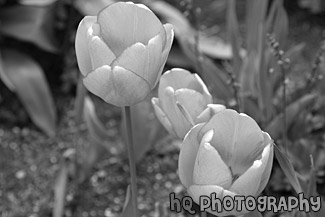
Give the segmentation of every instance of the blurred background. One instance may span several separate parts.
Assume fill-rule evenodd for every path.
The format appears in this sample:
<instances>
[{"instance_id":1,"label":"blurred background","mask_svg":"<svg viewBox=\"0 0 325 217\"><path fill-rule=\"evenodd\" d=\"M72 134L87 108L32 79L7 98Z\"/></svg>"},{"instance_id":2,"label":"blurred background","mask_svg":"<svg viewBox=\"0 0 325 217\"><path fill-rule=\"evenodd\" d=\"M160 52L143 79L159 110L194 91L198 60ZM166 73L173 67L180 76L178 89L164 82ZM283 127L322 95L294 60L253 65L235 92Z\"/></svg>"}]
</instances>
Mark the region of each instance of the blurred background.
<instances>
[{"instance_id":1,"label":"blurred background","mask_svg":"<svg viewBox=\"0 0 325 217\"><path fill-rule=\"evenodd\" d=\"M129 181L129 170L124 142L123 116L119 108L107 104L85 90L76 61L74 43L76 31L80 20L87 15L96 15L103 7L117 1L109 0L0 0L0 216L6 217L95 216L117 216L122 210ZM184 68L200 75L213 95L215 103L221 103L251 115L265 131L269 133L280 147L286 141L287 153L293 164L302 187L310 195L325 195L325 83L323 77L325 70L324 60L325 52L325 0L249 0L243 1L227 0L144 0L135 2L146 4L162 21L172 23L175 29L175 40L164 71L176 67ZM139 195L139 207L141 216L192 216L185 213L174 213L169 210L169 194L174 191L179 198L186 194L176 172L180 141L168 135L156 118L149 99L133 107L135 132ZM263 194L280 196L293 194L293 190L279 166L275 162L269 185ZM296 216L291 213L264 213L264 216ZM150 98L158 93L155 89ZM324 217L324 211L317 214ZM286 117L286 125L282 120Z\"/></svg>"}]
</instances>

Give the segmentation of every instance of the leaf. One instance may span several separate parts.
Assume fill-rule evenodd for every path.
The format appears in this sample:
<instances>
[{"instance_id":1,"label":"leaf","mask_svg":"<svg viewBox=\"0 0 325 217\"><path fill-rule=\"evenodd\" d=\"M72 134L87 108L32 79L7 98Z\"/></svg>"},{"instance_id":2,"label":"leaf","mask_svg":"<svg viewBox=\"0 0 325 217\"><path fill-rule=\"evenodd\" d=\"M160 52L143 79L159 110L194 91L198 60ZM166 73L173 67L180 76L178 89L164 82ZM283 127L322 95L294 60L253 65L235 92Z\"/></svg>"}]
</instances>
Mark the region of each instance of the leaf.
<instances>
[{"instance_id":1,"label":"leaf","mask_svg":"<svg viewBox=\"0 0 325 217\"><path fill-rule=\"evenodd\" d=\"M122 215L121 213L120 217L134 217L133 208L132 197L132 193L130 185L128 185L126 195L125 202L123 208Z\"/></svg>"},{"instance_id":2,"label":"leaf","mask_svg":"<svg viewBox=\"0 0 325 217\"><path fill-rule=\"evenodd\" d=\"M111 147L105 142L112 140L110 139L113 139L109 136L105 127L98 118L96 114L95 107L93 103L93 102L89 96L85 96L84 101L84 106L83 113L85 121L91 137L96 141L102 143L107 148Z\"/></svg>"},{"instance_id":3,"label":"leaf","mask_svg":"<svg viewBox=\"0 0 325 217\"><path fill-rule=\"evenodd\" d=\"M189 58L191 63L196 70L198 74L202 77L203 81L206 82L208 87L211 88L212 94L216 97L225 100L231 99L233 97L232 93L231 86L227 84L228 78L224 71L218 68L211 58L203 55L197 57L194 47L185 39L179 42L182 49L185 55Z\"/></svg>"},{"instance_id":4,"label":"leaf","mask_svg":"<svg viewBox=\"0 0 325 217\"><path fill-rule=\"evenodd\" d=\"M236 76L238 76L242 65L242 61L240 55L240 38L239 27L237 18L236 13L236 4L234 0L229 0L228 3L227 17L228 33L231 43L233 58L232 63L234 72Z\"/></svg>"},{"instance_id":5,"label":"leaf","mask_svg":"<svg viewBox=\"0 0 325 217\"><path fill-rule=\"evenodd\" d=\"M269 60L265 49L266 45L265 38L266 38L265 29L264 27L261 23L258 29L257 54L256 62L257 60L257 73L258 97L259 107L262 111L264 119L264 122L270 118L272 114L273 104L273 90L272 92L273 84L268 80L270 80L268 70L269 70L268 65Z\"/></svg>"},{"instance_id":6,"label":"leaf","mask_svg":"<svg viewBox=\"0 0 325 217\"><path fill-rule=\"evenodd\" d=\"M247 33L246 39L247 47L247 51L250 52L258 49L258 43L256 43L258 40L259 31L260 25L263 25L265 20L266 12L267 10L268 0L251 0L247 2L246 6L247 10L246 15L247 16L246 21L247 29L246 33Z\"/></svg>"},{"instance_id":7,"label":"leaf","mask_svg":"<svg viewBox=\"0 0 325 217\"><path fill-rule=\"evenodd\" d=\"M304 96L292 103L286 107L286 123L287 129L283 129L283 113L282 113L277 116L266 126L265 131L269 133L274 140L279 139L282 134L284 130L285 134L291 126L295 119L299 114L302 111L314 101L317 95L315 94L309 94Z\"/></svg>"},{"instance_id":8,"label":"leaf","mask_svg":"<svg viewBox=\"0 0 325 217\"><path fill-rule=\"evenodd\" d=\"M23 5L39 6L46 6L51 4L59 0L19 0L19 3Z\"/></svg>"},{"instance_id":9,"label":"leaf","mask_svg":"<svg viewBox=\"0 0 325 217\"><path fill-rule=\"evenodd\" d=\"M80 11L83 15L92 16L96 16L99 12L102 9L108 5L109 5L116 2L115 0L76 0L74 1L73 1L75 8Z\"/></svg>"},{"instance_id":10,"label":"leaf","mask_svg":"<svg viewBox=\"0 0 325 217\"><path fill-rule=\"evenodd\" d=\"M180 41L185 41L189 44L193 46L195 43L195 36L197 32L183 14L176 8L166 2L162 1L151 1L147 3L147 4L153 11L164 19L164 20L173 25L175 33L175 37ZM216 36L212 37L208 37L200 32L199 35L199 51L206 55L214 58L223 59L228 59L232 58L232 53L231 46L223 41L222 39ZM240 51L243 52L243 50Z\"/></svg>"},{"instance_id":11,"label":"leaf","mask_svg":"<svg viewBox=\"0 0 325 217\"><path fill-rule=\"evenodd\" d=\"M280 150L278 146L274 144L275 155L278 161L281 168L288 179L290 183L296 192L298 194L302 192L303 192L301 186L297 177L297 174L287 156Z\"/></svg>"},{"instance_id":12,"label":"leaf","mask_svg":"<svg viewBox=\"0 0 325 217\"><path fill-rule=\"evenodd\" d=\"M6 75L14 87L14 89L28 113L33 122L41 129L50 136L53 136L55 134L56 122L56 116L55 105L47 82L42 69L40 67L35 61L26 55L13 50L3 50L2 54L3 56L3 68Z\"/></svg>"},{"instance_id":13,"label":"leaf","mask_svg":"<svg viewBox=\"0 0 325 217\"><path fill-rule=\"evenodd\" d=\"M287 39L289 25L288 16L284 8L283 4L283 0L273 1L269 15L266 22L266 26L267 32L274 32L275 36L275 39L279 42L281 47L284 47L286 43L286 39Z\"/></svg>"},{"instance_id":14,"label":"leaf","mask_svg":"<svg viewBox=\"0 0 325 217\"><path fill-rule=\"evenodd\" d=\"M317 172L314 166L313 156L311 155L310 154L311 165L309 179L307 189L305 192L307 197L316 196L318 195L317 190L317 185L316 181L317 177Z\"/></svg>"},{"instance_id":15,"label":"leaf","mask_svg":"<svg viewBox=\"0 0 325 217\"><path fill-rule=\"evenodd\" d=\"M64 213L64 206L65 202L66 190L68 179L68 169L67 162L63 162L65 163L62 163L59 171L59 174L56 180L54 190L54 201L52 217L62 217Z\"/></svg>"},{"instance_id":16,"label":"leaf","mask_svg":"<svg viewBox=\"0 0 325 217\"><path fill-rule=\"evenodd\" d=\"M39 6L29 6L19 5L7 7L0 8L0 14L1 26L0 31L4 34L15 38L24 41L30 42L35 44L46 51L55 53L58 52L58 44L54 30L55 25L54 21L55 15L55 3L50 5L41 7Z\"/></svg>"},{"instance_id":17,"label":"leaf","mask_svg":"<svg viewBox=\"0 0 325 217\"><path fill-rule=\"evenodd\" d=\"M131 107L132 126L133 132L134 149L135 161L139 162L158 140L161 136L161 132L164 132L163 128L159 121L156 117L154 110L151 103L152 94L150 94L145 100ZM125 116L123 112L122 116L122 120L121 131L122 137L126 142L126 135L127 135L125 123Z\"/></svg>"},{"instance_id":18,"label":"leaf","mask_svg":"<svg viewBox=\"0 0 325 217\"><path fill-rule=\"evenodd\" d=\"M9 89L13 92L15 91L14 83L13 85L12 83L6 74L3 67L3 64L1 52L0 50L0 78L7 87Z\"/></svg>"}]
</instances>

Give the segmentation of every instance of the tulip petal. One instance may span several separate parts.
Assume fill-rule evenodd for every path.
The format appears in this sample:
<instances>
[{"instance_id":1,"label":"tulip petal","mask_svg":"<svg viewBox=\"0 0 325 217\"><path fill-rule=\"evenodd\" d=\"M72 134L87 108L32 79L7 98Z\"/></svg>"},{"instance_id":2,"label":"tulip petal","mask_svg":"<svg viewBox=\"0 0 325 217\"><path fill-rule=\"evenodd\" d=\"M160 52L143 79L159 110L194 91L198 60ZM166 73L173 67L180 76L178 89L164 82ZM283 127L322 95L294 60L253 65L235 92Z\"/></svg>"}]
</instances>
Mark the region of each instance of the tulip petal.
<instances>
[{"instance_id":1,"label":"tulip petal","mask_svg":"<svg viewBox=\"0 0 325 217\"><path fill-rule=\"evenodd\" d=\"M254 161L253 165L243 174L235 181L229 190L236 193L240 195L249 196L249 195L256 196L258 192L263 174L264 174L266 167L270 157L271 149L271 145L269 145L264 148L261 159L259 160Z\"/></svg>"},{"instance_id":2,"label":"tulip petal","mask_svg":"<svg viewBox=\"0 0 325 217\"><path fill-rule=\"evenodd\" d=\"M89 28L97 21L97 17L95 16L86 16L79 24L76 35L75 44L76 55L79 68L83 76L85 76L90 72L92 71L91 61L88 50L88 43L86 43L87 39L87 33Z\"/></svg>"},{"instance_id":3,"label":"tulip petal","mask_svg":"<svg viewBox=\"0 0 325 217\"><path fill-rule=\"evenodd\" d=\"M113 61L116 58L114 54L107 46L102 40L100 37L96 36L94 38L93 36L89 43L89 51L91 59L92 65L92 70L94 70L104 65L110 65Z\"/></svg>"},{"instance_id":4,"label":"tulip petal","mask_svg":"<svg viewBox=\"0 0 325 217\"><path fill-rule=\"evenodd\" d=\"M175 95L176 101L177 101L182 104L182 105L189 113L192 119L195 120L198 115L204 110L207 105L205 98L198 92L194 90L190 89L183 88L175 91Z\"/></svg>"},{"instance_id":5,"label":"tulip petal","mask_svg":"<svg viewBox=\"0 0 325 217\"><path fill-rule=\"evenodd\" d=\"M165 43L163 48L163 52L162 56L164 57L169 55L168 54L171 48L173 41L174 37L174 33L173 26L172 24L167 23L163 25L164 31L165 29L166 37L166 43Z\"/></svg>"},{"instance_id":6,"label":"tulip petal","mask_svg":"<svg viewBox=\"0 0 325 217\"><path fill-rule=\"evenodd\" d=\"M262 152L265 146L262 131L254 120L248 116L243 114L239 114L235 111L230 109L226 109L215 114L205 126L200 134L201 138L209 129L214 129L215 135L211 143L218 151L220 155L225 162L231 169L234 175L239 176L245 172L253 163Z\"/></svg>"},{"instance_id":7,"label":"tulip petal","mask_svg":"<svg viewBox=\"0 0 325 217\"><path fill-rule=\"evenodd\" d=\"M231 172L228 167L223 161L220 156L217 150L208 143L204 143L204 141L202 141L197 155L193 172L193 180L194 184L201 185L215 185L220 186L228 190L232 182L232 177ZM212 131L206 132L208 133Z\"/></svg>"},{"instance_id":8,"label":"tulip petal","mask_svg":"<svg viewBox=\"0 0 325 217\"><path fill-rule=\"evenodd\" d=\"M224 162L229 166L230 158L231 160L233 150L232 147L233 140L235 128L236 118L238 114L236 111L228 109L221 111L214 115L210 120L210 121L205 124L200 133L200 138L208 131L212 129L214 130L214 136L211 142L211 143L219 153Z\"/></svg>"},{"instance_id":9,"label":"tulip petal","mask_svg":"<svg viewBox=\"0 0 325 217\"><path fill-rule=\"evenodd\" d=\"M264 138L263 133L260 128L257 124L255 120L248 116L244 114L239 114L239 118L236 127L236 135L234 136L236 139L236 143L235 140L233 144L234 152L233 157L230 163L230 167L231 167L234 174L242 174L245 170L252 165L253 161L257 159L260 155L267 144L264 143Z\"/></svg>"},{"instance_id":10,"label":"tulip petal","mask_svg":"<svg viewBox=\"0 0 325 217\"><path fill-rule=\"evenodd\" d=\"M214 185L193 185L188 188L188 193L197 204L200 204L200 197L202 196L206 196L211 197L211 203L213 204L215 200L212 200L215 198L210 195L213 193L217 194L216 195L215 199L219 199L221 203L223 199L227 196L233 198L238 194L235 194L235 193L222 188L222 187ZM237 209L234 209L230 211L226 211L222 208L224 207L218 207L222 209L220 210L216 207L217 210L213 211L211 210L211 206L204 211L206 211L216 216L233 216L231 215L239 216L237 215L248 213L248 212L245 208L245 206L242 206L242 210L241 211L237 211Z\"/></svg>"},{"instance_id":11,"label":"tulip petal","mask_svg":"<svg viewBox=\"0 0 325 217\"><path fill-rule=\"evenodd\" d=\"M149 42L150 39L157 35L161 32L165 32L162 25L160 21L153 12L146 7L142 5L140 6L136 4L127 4L124 2L118 2L108 6L101 11L98 16L98 22L101 26L102 34L103 39L115 54L117 57L127 48L134 44L139 42L145 45ZM166 39L166 33L164 38L163 41L167 40Z\"/></svg>"},{"instance_id":12,"label":"tulip petal","mask_svg":"<svg viewBox=\"0 0 325 217\"><path fill-rule=\"evenodd\" d=\"M152 87L153 88L156 84L157 79L160 78L162 71L160 71L162 58L162 54L163 44L162 40L161 35L157 35L157 36L151 39L148 44L147 49L148 68L147 69L144 73L143 75L144 77Z\"/></svg>"},{"instance_id":13,"label":"tulip petal","mask_svg":"<svg viewBox=\"0 0 325 217\"><path fill-rule=\"evenodd\" d=\"M167 87L163 92L161 99L160 97L161 106L163 110L172 124L176 134L179 138L184 138L185 135L189 130L192 126L190 122L185 118L183 114L178 107L176 103L175 93L174 92L173 88L169 87Z\"/></svg>"},{"instance_id":14,"label":"tulip petal","mask_svg":"<svg viewBox=\"0 0 325 217\"><path fill-rule=\"evenodd\" d=\"M267 184L269 180L272 168L273 162L274 153L273 148L273 142L269 142L270 148L269 153L266 153L265 156L269 155L266 161L266 164L264 172L262 176L259 188L257 191L257 195L261 193L263 191ZM265 134L270 138L268 134L266 132ZM263 149L265 149L269 146L267 146Z\"/></svg>"},{"instance_id":15,"label":"tulip petal","mask_svg":"<svg viewBox=\"0 0 325 217\"><path fill-rule=\"evenodd\" d=\"M122 54L112 63L112 66L119 66L131 71L132 71L144 79L145 79L142 74L143 74L146 69L147 61L148 61L146 55L146 46L141 43L136 43L124 50Z\"/></svg>"},{"instance_id":16,"label":"tulip petal","mask_svg":"<svg viewBox=\"0 0 325 217\"><path fill-rule=\"evenodd\" d=\"M220 104L208 104L206 109L198 115L196 120L194 121L197 123L202 123L206 122L210 120L212 116L221 111L226 109L226 107L224 105Z\"/></svg>"},{"instance_id":17,"label":"tulip petal","mask_svg":"<svg viewBox=\"0 0 325 217\"><path fill-rule=\"evenodd\" d=\"M175 136L176 136L175 131L174 133L173 127L169 120L167 116L160 107L159 99L154 97L153 97L151 101L157 118L158 118L160 122L165 128L169 133Z\"/></svg>"},{"instance_id":18,"label":"tulip petal","mask_svg":"<svg viewBox=\"0 0 325 217\"><path fill-rule=\"evenodd\" d=\"M200 143L198 139L198 134L201 129L203 126L203 124L199 124L195 126L186 134L186 135L182 143L180 152L179 157L178 166L179 172L179 176L182 184L187 188L193 184L193 171L197 154L199 147Z\"/></svg>"},{"instance_id":19,"label":"tulip petal","mask_svg":"<svg viewBox=\"0 0 325 217\"><path fill-rule=\"evenodd\" d=\"M168 24L164 24L163 26L166 32L166 42L161 55L161 63L158 74L161 75L162 72L167 61L169 52L170 52L174 37L174 32L173 27L171 24L167 23ZM153 86L156 86L160 78L160 76L158 76L155 81Z\"/></svg>"},{"instance_id":20,"label":"tulip petal","mask_svg":"<svg viewBox=\"0 0 325 217\"><path fill-rule=\"evenodd\" d=\"M143 78L148 82L151 87L153 87L154 83L158 76L161 58L162 41L160 35L157 35L149 41L147 47L140 43L135 44L123 51L123 52L113 63L113 65L117 65L127 69L134 72Z\"/></svg>"},{"instance_id":21,"label":"tulip petal","mask_svg":"<svg viewBox=\"0 0 325 217\"><path fill-rule=\"evenodd\" d=\"M207 92L208 93L205 93L206 87L204 83L203 83L201 79L198 80L198 76L194 74L192 74L188 71L180 68L173 68L173 69L166 72L161 76L158 92L158 96L159 98L161 97L159 94L162 93L165 88L169 86L176 90L179 89L184 88L196 90L198 92L203 94L207 94L211 97L207 97L210 99L207 99L207 104L208 104L212 103L212 99L211 95Z\"/></svg>"},{"instance_id":22,"label":"tulip petal","mask_svg":"<svg viewBox=\"0 0 325 217\"><path fill-rule=\"evenodd\" d=\"M117 106L129 106L137 103L143 100L150 92L150 88L146 81L134 73L123 68L117 66L113 68L109 66L105 65L98 68L87 75L83 80L85 85L89 91L98 96L102 98L105 102L110 103Z\"/></svg>"}]
</instances>

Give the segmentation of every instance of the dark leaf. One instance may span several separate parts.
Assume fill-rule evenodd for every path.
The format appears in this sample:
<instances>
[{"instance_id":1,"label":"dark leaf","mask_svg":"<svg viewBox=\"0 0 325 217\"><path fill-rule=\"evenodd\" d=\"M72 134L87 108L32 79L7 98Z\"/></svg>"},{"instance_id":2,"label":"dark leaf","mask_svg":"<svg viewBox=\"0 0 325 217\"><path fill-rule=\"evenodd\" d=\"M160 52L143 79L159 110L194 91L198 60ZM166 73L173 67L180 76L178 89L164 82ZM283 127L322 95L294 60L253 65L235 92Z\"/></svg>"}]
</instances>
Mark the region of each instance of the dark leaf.
<instances>
[{"instance_id":1,"label":"dark leaf","mask_svg":"<svg viewBox=\"0 0 325 217\"><path fill-rule=\"evenodd\" d=\"M274 144L274 147L275 155L278 161L281 168L288 179L290 183L296 192L298 194L302 192L303 192L299 181L297 177L297 174L288 158L286 154L282 152L278 146Z\"/></svg>"},{"instance_id":2,"label":"dark leaf","mask_svg":"<svg viewBox=\"0 0 325 217\"><path fill-rule=\"evenodd\" d=\"M85 121L91 137L96 141L104 145L109 151L109 146L107 142L113 139L109 136L105 127L98 118L96 114L95 107L93 103L93 102L89 96L85 96L84 101L84 106L83 113Z\"/></svg>"},{"instance_id":3,"label":"dark leaf","mask_svg":"<svg viewBox=\"0 0 325 217\"><path fill-rule=\"evenodd\" d=\"M74 3L74 5L83 15L92 16L97 16L97 15L101 9L102 9L106 6L116 2L115 0L76 0L72 2Z\"/></svg>"},{"instance_id":4,"label":"dark leaf","mask_svg":"<svg viewBox=\"0 0 325 217\"><path fill-rule=\"evenodd\" d=\"M192 46L195 44L195 36L197 32L183 14L176 8L166 2L162 1L150 1L147 5L157 14L163 18L164 20L173 25L175 33L175 37L176 37L178 41L187 41L185 42ZM222 39L216 36L212 37L208 37L200 32L199 35L199 41L198 45L199 51L208 56L219 59L229 59L232 57L232 53L230 45L225 43Z\"/></svg>"},{"instance_id":5,"label":"dark leaf","mask_svg":"<svg viewBox=\"0 0 325 217\"><path fill-rule=\"evenodd\" d=\"M230 40L232 49L233 57L232 63L234 72L238 77L240 70L240 69L242 65L242 61L240 55L240 38L239 27L236 12L236 4L235 0L229 0L228 3L227 17L228 33Z\"/></svg>"},{"instance_id":6,"label":"dark leaf","mask_svg":"<svg viewBox=\"0 0 325 217\"><path fill-rule=\"evenodd\" d=\"M46 6L51 4L59 0L19 0L19 3L23 5L38 6Z\"/></svg>"},{"instance_id":7,"label":"dark leaf","mask_svg":"<svg viewBox=\"0 0 325 217\"><path fill-rule=\"evenodd\" d=\"M286 107L286 123L287 129L283 129L283 113L282 113L277 116L266 126L265 131L269 133L274 140L279 139L282 134L284 130L285 134L291 126L295 119L299 114L302 111L313 102L317 95L315 94L309 94L302 97L296 101L292 103Z\"/></svg>"},{"instance_id":8,"label":"dark leaf","mask_svg":"<svg viewBox=\"0 0 325 217\"><path fill-rule=\"evenodd\" d=\"M13 85L15 91L35 124L50 136L53 136L55 133L56 121L56 114L55 107L51 93L47 82L42 69L40 67L35 61L26 55L13 50L3 50L2 54L3 56L3 68L6 75L10 81Z\"/></svg>"},{"instance_id":9,"label":"dark leaf","mask_svg":"<svg viewBox=\"0 0 325 217\"><path fill-rule=\"evenodd\" d=\"M0 16L1 26L0 31L4 34L18 39L23 41L27 41L35 44L41 48L47 51L52 52L58 52L58 45L55 32L54 33L55 3L47 6L26 6L20 5L0 8Z\"/></svg>"}]
</instances>

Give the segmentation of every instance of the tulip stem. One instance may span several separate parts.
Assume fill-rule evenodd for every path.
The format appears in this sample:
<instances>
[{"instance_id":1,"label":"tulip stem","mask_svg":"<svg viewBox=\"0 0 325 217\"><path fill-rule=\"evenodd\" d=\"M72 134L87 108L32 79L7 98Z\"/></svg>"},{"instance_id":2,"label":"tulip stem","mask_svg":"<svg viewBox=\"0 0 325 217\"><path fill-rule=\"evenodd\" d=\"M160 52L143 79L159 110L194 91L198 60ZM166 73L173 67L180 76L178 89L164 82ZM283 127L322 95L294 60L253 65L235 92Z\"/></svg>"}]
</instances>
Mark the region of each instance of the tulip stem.
<instances>
[{"instance_id":1,"label":"tulip stem","mask_svg":"<svg viewBox=\"0 0 325 217\"><path fill-rule=\"evenodd\" d=\"M138 217L137 202L137 189L136 164L134 156L133 138L132 129L131 111L130 106L125 106L124 109L126 123L127 139L128 154L130 171L131 179L131 188L132 194L133 212L135 217Z\"/></svg>"}]
</instances>

